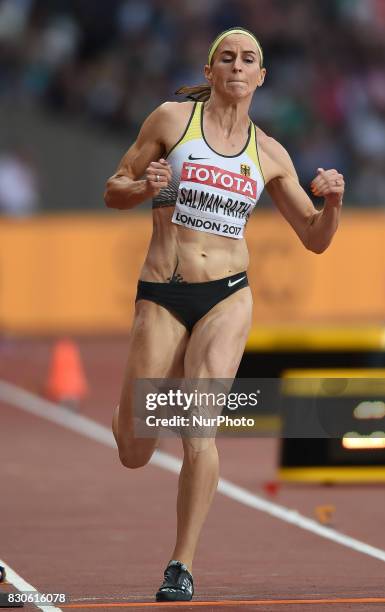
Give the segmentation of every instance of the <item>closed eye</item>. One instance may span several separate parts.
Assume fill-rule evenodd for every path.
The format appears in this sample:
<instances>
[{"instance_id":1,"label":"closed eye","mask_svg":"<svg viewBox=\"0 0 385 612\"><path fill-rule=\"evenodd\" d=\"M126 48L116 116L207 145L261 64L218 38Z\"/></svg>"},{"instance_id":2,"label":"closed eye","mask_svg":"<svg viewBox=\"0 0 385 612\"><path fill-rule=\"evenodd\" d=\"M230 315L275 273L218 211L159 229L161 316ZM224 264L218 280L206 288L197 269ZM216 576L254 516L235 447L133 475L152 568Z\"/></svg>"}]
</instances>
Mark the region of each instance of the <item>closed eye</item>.
<instances>
[{"instance_id":1,"label":"closed eye","mask_svg":"<svg viewBox=\"0 0 385 612\"><path fill-rule=\"evenodd\" d=\"M246 58L242 61L245 61L247 63L253 63L254 61L255 60L250 58ZM222 61L226 63L233 61L231 58L223 58Z\"/></svg>"}]
</instances>

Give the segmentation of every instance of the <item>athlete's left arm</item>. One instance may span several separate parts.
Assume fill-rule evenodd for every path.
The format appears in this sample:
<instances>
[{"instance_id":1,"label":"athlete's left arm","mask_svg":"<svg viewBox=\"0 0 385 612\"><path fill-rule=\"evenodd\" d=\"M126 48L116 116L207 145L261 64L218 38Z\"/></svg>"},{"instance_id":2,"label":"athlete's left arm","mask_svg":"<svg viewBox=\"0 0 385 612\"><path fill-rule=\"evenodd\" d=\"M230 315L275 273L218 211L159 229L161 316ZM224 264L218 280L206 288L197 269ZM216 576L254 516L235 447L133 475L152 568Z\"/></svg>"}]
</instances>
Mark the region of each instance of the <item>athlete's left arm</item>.
<instances>
[{"instance_id":1,"label":"athlete's left arm","mask_svg":"<svg viewBox=\"0 0 385 612\"><path fill-rule=\"evenodd\" d=\"M277 175L268 182L266 187L272 199L282 214L294 229L306 248L316 253L322 253L329 245L338 226L344 190L344 180L342 175L335 170L318 169L316 178L312 181L311 186L312 193L316 196L324 197L324 205L322 210L318 211L300 184L297 174L289 154L276 140L270 145L269 156L274 166L277 170Z\"/></svg>"}]
</instances>

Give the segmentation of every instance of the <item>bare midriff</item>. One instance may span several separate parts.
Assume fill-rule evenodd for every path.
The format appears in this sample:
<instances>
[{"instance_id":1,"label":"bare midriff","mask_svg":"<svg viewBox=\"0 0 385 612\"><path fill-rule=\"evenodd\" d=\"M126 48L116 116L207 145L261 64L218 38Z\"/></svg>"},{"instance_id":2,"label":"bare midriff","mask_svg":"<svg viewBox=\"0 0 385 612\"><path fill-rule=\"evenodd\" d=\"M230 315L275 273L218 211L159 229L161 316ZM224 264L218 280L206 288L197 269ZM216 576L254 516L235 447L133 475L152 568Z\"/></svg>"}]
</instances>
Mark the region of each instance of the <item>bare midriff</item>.
<instances>
[{"instance_id":1,"label":"bare midriff","mask_svg":"<svg viewBox=\"0 0 385 612\"><path fill-rule=\"evenodd\" d=\"M174 210L174 204L153 209L153 232L145 262L141 270L140 279L145 281L158 282L182 281L187 282L205 282L220 279L246 270L249 263L249 257L247 247L244 239L239 240L185 228L171 222Z\"/></svg>"}]
</instances>

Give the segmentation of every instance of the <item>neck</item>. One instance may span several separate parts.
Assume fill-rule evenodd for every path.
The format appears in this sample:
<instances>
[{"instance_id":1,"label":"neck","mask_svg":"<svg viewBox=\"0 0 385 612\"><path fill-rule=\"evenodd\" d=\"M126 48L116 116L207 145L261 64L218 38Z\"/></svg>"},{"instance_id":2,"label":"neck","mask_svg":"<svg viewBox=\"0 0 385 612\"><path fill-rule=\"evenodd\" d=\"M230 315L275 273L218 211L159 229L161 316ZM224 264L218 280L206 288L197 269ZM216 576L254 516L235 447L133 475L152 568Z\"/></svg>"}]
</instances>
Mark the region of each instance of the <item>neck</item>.
<instances>
[{"instance_id":1,"label":"neck","mask_svg":"<svg viewBox=\"0 0 385 612\"><path fill-rule=\"evenodd\" d=\"M250 119L248 114L252 97L247 97L240 100L230 100L221 98L212 91L210 98L204 105L205 112L205 116L208 116L211 123L216 124L218 128L222 131L225 137L230 137L236 133L243 132L248 128Z\"/></svg>"}]
</instances>

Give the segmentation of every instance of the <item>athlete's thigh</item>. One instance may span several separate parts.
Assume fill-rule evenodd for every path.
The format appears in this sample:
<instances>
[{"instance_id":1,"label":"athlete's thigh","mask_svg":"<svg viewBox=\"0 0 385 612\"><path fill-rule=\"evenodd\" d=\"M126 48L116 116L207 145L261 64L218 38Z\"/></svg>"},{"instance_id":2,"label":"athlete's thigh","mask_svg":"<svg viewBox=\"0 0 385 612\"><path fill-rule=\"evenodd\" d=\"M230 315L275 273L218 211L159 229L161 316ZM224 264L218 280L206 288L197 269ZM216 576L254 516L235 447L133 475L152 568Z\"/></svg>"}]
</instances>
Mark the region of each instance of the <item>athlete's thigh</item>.
<instances>
[{"instance_id":1,"label":"athlete's thigh","mask_svg":"<svg viewBox=\"0 0 385 612\"><path fill-rule=\"evenodd\" d=\"M251 325L252 307L252 298L250 288L245 287L223 300L210 310L194 327L188 343L184 362L185 376L189 378L234 378L240 363Z\"/></svg>"},{"instance_id":2,"label":"athlete's thigh","mask_svg":"<svg viewBox=\"0 0 385 612\"><path fill-rule=\"evenodd\" d=\"M188 333L184 325L162 306L146 300L139 300L136 304L134 319L130 334L128 356L119 408L119 428L132 428L132 394L135 381L142 378L178 378L183 376L183 368L184 356L188 338Z\"/></svg>"}]
</instances>

